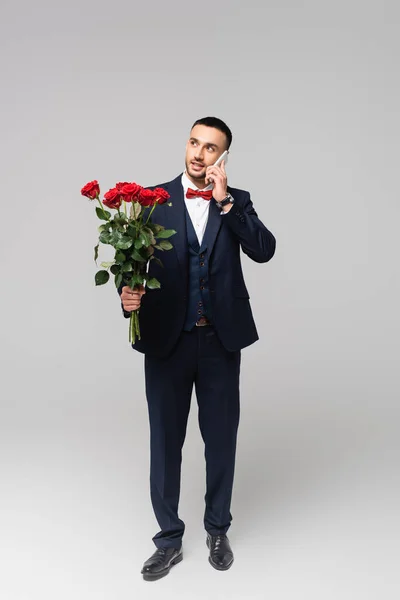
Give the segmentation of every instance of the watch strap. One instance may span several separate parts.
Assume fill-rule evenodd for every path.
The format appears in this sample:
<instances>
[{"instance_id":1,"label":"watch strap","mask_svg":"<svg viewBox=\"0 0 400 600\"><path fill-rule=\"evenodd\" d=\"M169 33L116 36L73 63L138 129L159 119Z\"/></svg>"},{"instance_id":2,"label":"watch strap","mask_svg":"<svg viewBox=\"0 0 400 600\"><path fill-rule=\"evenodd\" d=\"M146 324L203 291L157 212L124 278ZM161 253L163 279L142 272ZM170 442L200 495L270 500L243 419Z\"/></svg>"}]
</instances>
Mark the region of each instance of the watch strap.
<instances>
[{"instance_id":1,"label":"watch strap","mask_svg":"<svg viewBox=\"0 0 400 600\"><path fill-rule=\"evenodd\" d=\"M222 201L218 202L217 203L219 207L222 207L234 202L234 200L231 194L228 193L227 195Z\"/></svg>"}]
</instances>

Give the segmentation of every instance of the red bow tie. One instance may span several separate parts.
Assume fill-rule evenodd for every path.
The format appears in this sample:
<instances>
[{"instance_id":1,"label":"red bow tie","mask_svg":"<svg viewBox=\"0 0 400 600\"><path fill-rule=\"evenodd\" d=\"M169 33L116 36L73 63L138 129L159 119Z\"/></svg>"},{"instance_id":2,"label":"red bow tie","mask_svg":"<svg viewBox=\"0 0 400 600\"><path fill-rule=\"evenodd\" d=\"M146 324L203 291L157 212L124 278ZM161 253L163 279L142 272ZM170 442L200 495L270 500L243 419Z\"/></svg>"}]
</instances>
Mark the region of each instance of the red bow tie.
<instances>
[{"instance_id":1,"label":"red bow tie","mask_svg":"<svg viewBox=\"0 0 400 600\"><path fill-rule=\"evenodd\" d=\"M188 189L186 193L186 197L189 198L201 197L205 199L206 200L211 200L213 192L213 190L212 189L208 190L196 190L189 188Z\"/></svg>"}]
</instances>

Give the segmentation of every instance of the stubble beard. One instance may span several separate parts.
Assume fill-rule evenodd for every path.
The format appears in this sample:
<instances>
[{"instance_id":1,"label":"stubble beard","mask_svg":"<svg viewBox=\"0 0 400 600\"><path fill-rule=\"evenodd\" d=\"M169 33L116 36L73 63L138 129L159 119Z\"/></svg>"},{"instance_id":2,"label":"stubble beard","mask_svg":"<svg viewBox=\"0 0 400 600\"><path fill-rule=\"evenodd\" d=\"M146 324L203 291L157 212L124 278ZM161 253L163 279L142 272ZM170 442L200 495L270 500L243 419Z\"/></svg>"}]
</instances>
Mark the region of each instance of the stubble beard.
<instances>
[{"instance_id":1,"label":"stubble beard","mask_svg":"<svg viewBox=\"0 0 400 600\"><path fill-rule=\"evenodd\" d=\"M195 171L192 170L190 162L186 164L186 170L191 179L200 184L205 184L205 182L206 168L199 172Z\"/></svg>"}]
</instances>

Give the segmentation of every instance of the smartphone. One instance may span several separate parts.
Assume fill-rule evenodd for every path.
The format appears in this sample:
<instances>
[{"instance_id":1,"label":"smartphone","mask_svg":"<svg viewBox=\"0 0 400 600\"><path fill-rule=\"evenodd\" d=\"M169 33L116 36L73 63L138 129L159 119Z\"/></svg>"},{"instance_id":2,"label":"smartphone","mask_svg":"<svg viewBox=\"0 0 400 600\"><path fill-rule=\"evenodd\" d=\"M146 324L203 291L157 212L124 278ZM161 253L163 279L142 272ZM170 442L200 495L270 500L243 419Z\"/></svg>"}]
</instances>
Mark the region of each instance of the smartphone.
<instances>
[{"instance_id":1,"label":"smartphone","mask_svg":"<svg viewBox=\"0 0 400 600\"><path fill-rule=\"evenodd\" d=\"M224 160L225 160L225 164L227 163L229 151L227 150L225 150L215 162L213 165L213 166L217 166Z\"/></svg>"},{"instance_id":2,"label":"smartphone","mask_svg":"<svg viewBox=\"0 0 400 600\"><path fill-rule=\"evenodd\" d=\"M226 165L228 157L229 151L227 150L225 150L215 162L212 166L218 166L224 159L225 161L225 165ZM213 180L210 176L208 179L209 184L214 182L213 181Z\"/></svg>"}]
</instances>

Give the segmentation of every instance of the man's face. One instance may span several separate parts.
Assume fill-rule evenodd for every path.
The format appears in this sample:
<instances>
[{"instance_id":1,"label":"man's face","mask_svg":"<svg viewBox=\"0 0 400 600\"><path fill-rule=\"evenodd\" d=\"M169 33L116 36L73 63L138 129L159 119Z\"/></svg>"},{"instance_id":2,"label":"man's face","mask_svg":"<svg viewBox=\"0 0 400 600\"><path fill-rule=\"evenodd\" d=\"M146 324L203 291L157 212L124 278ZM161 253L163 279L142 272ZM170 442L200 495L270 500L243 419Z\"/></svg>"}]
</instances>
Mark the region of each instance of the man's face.
<instances>
[{"instance_id":1,"label":"man's face","mask_svg":"<svg viewBox=\"0 0 400 600\"><path fill-rule=\"evenodd\" d=\"M203 125L196 125L191 131L189 139L186 146L186 154L185 161L186 171L191 180L199 187L205 184L205 178L206 168L214 163L218 158L227 148L227 138L223 132L215 128Z\"/></svg>"}]
</instances>

